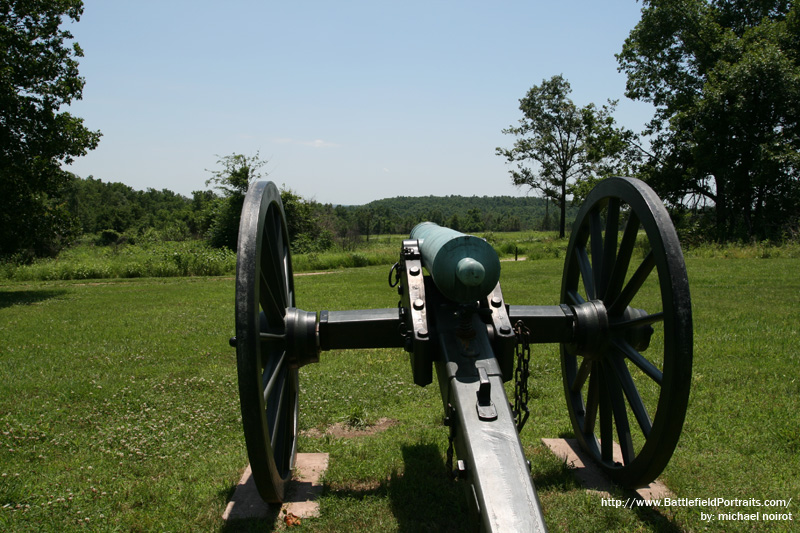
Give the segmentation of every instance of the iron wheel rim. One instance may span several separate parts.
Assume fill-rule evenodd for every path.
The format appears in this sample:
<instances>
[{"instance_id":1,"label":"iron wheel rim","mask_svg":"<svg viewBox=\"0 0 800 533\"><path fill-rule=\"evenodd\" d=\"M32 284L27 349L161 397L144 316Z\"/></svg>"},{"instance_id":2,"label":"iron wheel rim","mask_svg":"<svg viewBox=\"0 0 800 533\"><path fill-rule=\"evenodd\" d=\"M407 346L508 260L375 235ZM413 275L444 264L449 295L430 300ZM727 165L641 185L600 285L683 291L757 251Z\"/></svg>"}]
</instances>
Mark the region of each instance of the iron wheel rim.
<instances>
[{"instance_id":1,"label":"iron wheel rim","mask_svg":"<svg viewBox=\"0 0 800 533\"><path fill-rule=\"evenodd\" d=\"M582 357L572 345L561 344L562 378L571 422L579 444L616 483L628 487L646 486L663 471L676 448L685 417L690 390L692 357L692 321L688 279L678 238L667 212L658 196L642 181L626 178L608 178L592 190L576 218L566 255L561 294L561 303L579 305L586 300L601 300L608 313L609 328L605 344L596 357ZM658 280L657 289L661 309L633 322L627 309L635 300L654 272ZM643 355L625 336L651 319L651 327L661 324L663 349ZM639 262L634 257L639 229L644 229L650 250ZM618 442L623 461L617 461L609 440ZM640 393L646 387L658 400L647 402ZM624 229L620 232L621 215L629 213Z\"/></svg>"},{"instance_id":2,"label":"iron wheel rim","mask_svg":"<svg viewBox=\"0 0 800 533\"><path fill-rule=\"evenodd\" d=\"M254 481L263 500L270 503L278 503L284 500L286 484L291 478L296 452L298 421L298 370L289 360L286 338L286 316L289 308L294 307L294 287L287 225L279 191L272 182L255 182L250 188L244 202L240 224L237 254L236 305L237 368L242 419L248 456Z\"/></svg>"}]
</instances>

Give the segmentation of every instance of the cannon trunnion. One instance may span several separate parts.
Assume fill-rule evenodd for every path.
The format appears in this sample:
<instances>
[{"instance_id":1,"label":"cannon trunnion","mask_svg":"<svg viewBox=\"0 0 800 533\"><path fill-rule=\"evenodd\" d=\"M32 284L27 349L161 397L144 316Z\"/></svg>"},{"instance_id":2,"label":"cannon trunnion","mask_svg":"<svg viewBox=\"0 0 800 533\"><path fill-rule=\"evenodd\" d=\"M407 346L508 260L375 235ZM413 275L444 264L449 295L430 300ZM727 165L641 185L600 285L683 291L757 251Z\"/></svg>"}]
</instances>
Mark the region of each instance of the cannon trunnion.
<instances>
[{"instance_id":1,"label":"cannon trunnion","mask_svg":"<svg viewBox=\"0 0 800 533\"><path fill-rule=\"evenodd\" d=\"M568 411L577 441L612 479L626 487L646 486L664 470L678 443L688 401L692 359L692 324L688 281L677 236L662 203L649 187L635 179L609 178L595 188L578 214L567 250L559 305L507 305L500 287L500 260L486 241L429 223L419 224L402 244L399 260L390 273L390 285L397 288L401 301L396 309L308 312L296 308L286 221L277 188L271 182L254 183L245 200L240 227L236 287L236 346L242 416L249 459L258 491L265 502L282 502L296 452L298 405L298 367L318 361L322 351L359 348L404 348L408 353L415 385L432 384L435 367L450 438L448 464L465 487L484 531L544 531L546 527L519 435L527 417L524 395L517 393L511 406L502 384L514 378L516 387L527 391L527 367L518 346L533 343L559 343L562 377Z\"/></svg>"}]
</instances>

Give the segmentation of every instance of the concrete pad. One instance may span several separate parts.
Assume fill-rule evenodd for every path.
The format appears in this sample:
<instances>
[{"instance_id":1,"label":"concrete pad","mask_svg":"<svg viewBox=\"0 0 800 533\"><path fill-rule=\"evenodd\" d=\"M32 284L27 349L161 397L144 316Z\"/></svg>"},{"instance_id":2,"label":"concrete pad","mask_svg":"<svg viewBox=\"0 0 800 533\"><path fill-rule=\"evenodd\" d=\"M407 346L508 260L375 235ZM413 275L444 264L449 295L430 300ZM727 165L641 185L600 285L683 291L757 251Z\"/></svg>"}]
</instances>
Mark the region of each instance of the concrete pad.
<instances>
[{"instance_id":1,"label":"concrete pad","mask_svg":"<svg viewBox=\"0 0 800 533\"><path fill-rule=\"evenodd\" d=\"M580 447L576 439L542 439L543 443L557 456L566 462L569 467L573 469L578 480L586 489L600 493L605 498L611 498L610 492L614 485ZM650 484L633 491L638 498L648 501L667 497L675 498L674 494L660 480L656 480ZM615 441L613 455L615 461L623 462L619 445Z\"/></svg>"},{"instance_id":2,"label":"concrete pad","mask_svg":"<svg viewBox=\"0 0 800 533\"><path fill-rule=\"evenodd\" d=\"M234 493L223 514L223 521L257 518L266 518L277 515L281 507L286 514L291 514L299 518L306 518L319 516L319 505L315 498L322 492L321 476L328 467L329 454L325 453L299 453L296 458L293 476L287 487L286 500L282 506L276 504L270 505L266 503L260 498L252 476L250 465L248 465Z\"/></svg>"},{"instance_id":3,"label":"concrete pad","mask_svg":"<svg viewBox=\"0 0 800 533\"><path fill-rule=\"evenodd\" d=\"M315 500L322 491L323 487L320 481L323 473L328 469L329 453L304 453L298 454L293 479L288 488L287 499L283 506L285 511L299 518L319 517L319 503Z\"/></svg>"}]
</instances>

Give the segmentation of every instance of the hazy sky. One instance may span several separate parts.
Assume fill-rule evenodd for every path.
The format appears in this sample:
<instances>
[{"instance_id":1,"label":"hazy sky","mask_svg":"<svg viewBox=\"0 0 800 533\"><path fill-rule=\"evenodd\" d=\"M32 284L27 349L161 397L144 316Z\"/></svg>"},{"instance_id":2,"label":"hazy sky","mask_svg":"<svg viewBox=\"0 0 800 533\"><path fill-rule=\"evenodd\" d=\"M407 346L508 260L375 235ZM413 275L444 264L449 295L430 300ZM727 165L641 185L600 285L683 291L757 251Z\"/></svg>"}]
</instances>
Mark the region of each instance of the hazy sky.
<instances>
[{"instance_id":1,"label":"hazy sky","mask_svg":"<svg viewBox=\"0 0 800 533\"><path fill-rule=\"evenodd\" d=\"M309 1L87 0L80 23L67 25L85 52L79 68L87 83L82 98L71 110L103 134L99 147L67 169L81 176L122 182L136 189L168 189L186 195L203 188L219 157L236 152L252 156L259 150L270 180L323 203L358 204L393 196L452 195L524 195L527 191L511 186L507 165L495 153L495 146L511 146L513 138L500 132L520 119L519 101L531 86L560 73L573 85L572 99L579 105L619 98L618 121L639 132L653 113L649 105L624 99L625 77L618 72L614 55L639 19L641 5L633 0L486 1L480 2L359 1L315 2Z\"/></svg>"}]
</instances>

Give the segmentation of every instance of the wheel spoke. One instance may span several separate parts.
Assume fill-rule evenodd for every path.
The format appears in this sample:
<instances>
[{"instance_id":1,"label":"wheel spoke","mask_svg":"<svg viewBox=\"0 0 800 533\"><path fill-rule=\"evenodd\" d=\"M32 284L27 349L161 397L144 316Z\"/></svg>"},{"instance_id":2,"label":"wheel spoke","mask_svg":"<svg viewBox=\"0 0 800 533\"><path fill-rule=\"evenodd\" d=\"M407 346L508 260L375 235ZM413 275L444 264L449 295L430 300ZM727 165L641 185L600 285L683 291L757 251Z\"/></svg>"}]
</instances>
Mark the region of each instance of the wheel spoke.
<instances>
[{"instance_id":1,"label":"wheel spoke","mask_svg":"<svg viewBox=\"0 0 800 533\"><path fill-rule=\"evenodd\" d=\"M571 304L575 305L579 305L585 302L584 298L575 290L567 290L567 296Z\"/></svg>"},{"instance_id":2,"label":"wheel spoke","mask_svg":"<svg viewBox=\"0 0 800 533\"><path fill-rule=\"evenodd\" d=\"M586 401L584 431L585 434L593 434L597 417L599 398L599 377L597 371L592 371L590 375Z\"/></svg>"},{"instance_id":3,"label":"wheel spoke","mask_svg":"<svg viewBox=\"0 0 800 533\"><path fill-rule=\"evenodd\" d=\"M290 258L288 246L284 241L284 239L282 232L279 236L281 256L281 275L283 282L283 292L284 302L287 307L291 306L294 299L291 288L292 280L292 274L290 264Z\"/></svg>"},{"instance_id":4,"label":"wheel spoke","mask_svg":"<svg viewBox=\"0 0 800 533\"><path fill-rule=\"evenodd\" d=\"M270 284L264 275L262 270L261 281L262 288L259 292L259 301L262 309L267 317L268 324L274 321L280 320L285 316L286 308L275 298L275 292L276 284Z\"/></svg>"},{"instance_id":5,"label":"wheel spoke","mask_svg":"<svg viewBox=\"0 0 800 533\"><path fill-rule=\"evenodd\" d=\"M280 214L276 211L275 215L276 221L276 230L275 234L276 240L275 242L276 254L280 276L282 282L281 287L281 295L286 306L289 307L289 285L290 281L287 264L288 260L288 255L286 243L284 241L284 234L282 230L283 226L279 223Z\"/></svg>"},{"instance_id":6,"label":"wheel spoke","mask_svg":"<svg viewBox=\"0 0 800 533\"><path fill-rule=\"evenodd\" d=\"M598 297L605 297L607 292L611 274L614 268L617 250L619 215L620 202L618 198L611 198L608 203L607 210L606 226L604 238L603 263L602 275L598 290Z\"/></svg>"},{"instance_id":7,"label":"wheel spoke","mask_svg":"<svg viewBox=\"0 0 800 533\"><path fill-rule=\"evenodd\" d=\"M282 234L280 221L275 219L281 216L275 209L270 209L265 220L265 233L263 237L266 249L261 258L261 264L262 272L267 272L270 286L273 291L277 291L277 301L283 304L282 307L288 307L288 296L286 286L285 252L282 243Z\"/></svg>"},{"instance_id":8,"label":"wheel spoke","mask_svg":"<svg viewBox=\"0 0 800 533\"><path fill-rule=\"evenodd\" d=\"M270 440L273 451L276 451L276 444L279 433L280 435L279 427L284 419L283 405L288 392L289 392L289 388L285 379L280 382L280 386L278 405L274 408L273 415L273 422L270 431Z\"/></svg>"},{"instance_id":9,"label":"wheel spoke","mask_svg":"<svg viewBox=\"0 0 800 533\"><path fill-rule=\"evenodd\" d=\"M608 328L612 331L616 331L624 329L640 327L650 325L659 322L663 322L665 313L661 312L651 314L645 315L641 317L611 323Z\"/></svg>"},{"instance_id":10,"label":"wheel spoke","mask_svg":"<svg viewBox=\"0 0 800 533\"><path fill-rule=\"evenodd\" d=\"M598 367L597 371L601 377L601 388L599 396L600 434L601 446L601 457L604 462L613 463L613 430L612 409L608 386L608 376L605 376L601 365L598 362Z\"/></svg>"},{"instance_id":11,"label":"wheel spoke","mask_svg":"<svg viewBox=\"0 0 800 533\"><path fill-rule=\"evenodd\" d=\"M615 374L621 386L630 407L645 438L648 437L652 428L652 422L650 417L638 391L633 381L629 371L623 359L619 357L611 357L612 363Z\"/></svg>"},{"instance_id":12,"label":"wheel spoke","mask_svg":"<svg viewBox=\"0 0 800 533\"><path fill-rule=\"evenodd\" d=\"M622 454L623 464L630 464L634 458L634 453L632 440L625 402L622 389L615 373L609 364L605 364L604 369L605 379L611 405L619 443Z\"/></svg>"},{"instance_id":13,"label":"wheel spoke","mask_svg":"<svg viewBox=\"0 0 800 533\"><path fill-rule=\"evenodd\" d=\"M596 295L593 279L594 281L591 264L585 247L579 247L576 251L576 256L581 275L586 293L587 299L591 300L595 299Z\"/></svg>"},{"instance_id":14,"label":"wheel spoke","mask_svg":"<svg viewBox=\"0 0 800 533\"><path fill-rule=\"evenodd\" d=\"M282 282L271 271L262 269L260 273L260 281L261 285L259 299L262 309L267 315L271 322L276 319L282 319L285 314L286 305L284 303Z\"/></svg>"},{"instance_id":15,"label":"wheel spoke","mask_svg":"<svg viewBox=\"0 0 800 533\"><path fill-rule=\"evenodd\" d=\"M599 208L595 208L590 214L589 220L591 240L591 255L593 279L593 284L595 289L595 293L592 299L600 296L602 292L602 281L603 271L605 267L603 263L603 246L602 225Z\"/></svg>"},{"instance_id":16,"label":"wheel spoke","mask_svg":"<svg viewBox=\"0 0 800 533\"><path fill-rule=\"evenodd\" d=\"M632 256L640 224L639 220L635 213L631 212L627 222L613 268L609 276L609 283L604 295L604 302L608 305L611 300L617 297L623 285L629 266L630 260Z\"/></svg>"},{"instance_id":17,"label":"wheel spoke","mask_svg":"<svg viewBox=\"0 0 800 533\"><path fill-rule=\"evenodd\" d=\"M264 403L268 404L268 399L275 385L281 377L287 354L288 352L284 351L275 365L264 373L264 377L268 376L268 380L263 390L263 395Z\"/></svg>"},{"instance_id":18,"label":"wheel spoke","mask_svg":"<svg viewBox=\"0 0 800 533\"><path fill-rule=\"evenodd\" d=\"M655 266L654 254L651 250L643 260L625 287L608 309L609 316L616 316L622 314L627 306L629 305L644 283Z\"/></svg>"},{"instance_id":19,"label":"wheel spoke","mask_svg":"<svg viewBox=\"0 0 800 533\"><path fill-rule=\"evenodd\" d=\"M571 387L571 391L578 394L583 387L586 381L590 374L592 364L590 360L584 357L575 379Z\"/></svg>"},{"instance_id":20,"label":"wheel spoke","mask_svg":"<svg viewBox=\"0 0 800 533\"><path fill-rule=\"evenodd\" d=\"M623 356L627 358L645 373L649 377L655 381L658 385L662 385L663 379L663 373L648 360L632 347L627 341L620 339L613 339L612 344L617 351Z\"/></svg>"}]
</instances>

